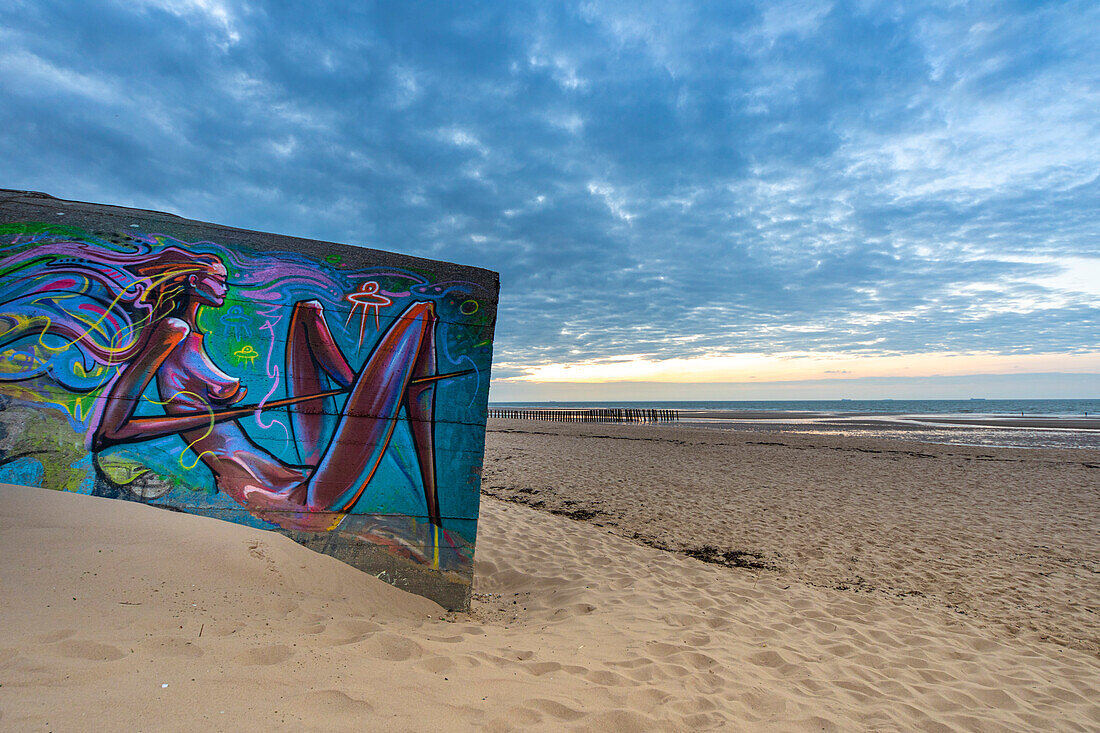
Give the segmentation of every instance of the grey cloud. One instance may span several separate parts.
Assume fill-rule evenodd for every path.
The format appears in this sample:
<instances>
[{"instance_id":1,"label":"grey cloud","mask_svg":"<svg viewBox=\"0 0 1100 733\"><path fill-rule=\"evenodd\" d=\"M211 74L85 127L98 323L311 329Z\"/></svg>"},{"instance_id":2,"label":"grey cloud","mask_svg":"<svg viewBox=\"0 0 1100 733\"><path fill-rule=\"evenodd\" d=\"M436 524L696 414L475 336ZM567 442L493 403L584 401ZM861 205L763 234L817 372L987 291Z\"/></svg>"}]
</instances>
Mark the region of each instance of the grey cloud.
<instances>
[{"instance_id":1,"label":"grey cloud","mask_svg":"<svg viewBox=\"0 0 1100 733\"><path fill-rule=\"evenodd\" d=\"M1026 289L1044 270L1019 258L1097 256L1100 145L1094 105L1074 92L1096 94L1100 56L1083 29L1097 26L1098 10L1085 4L1001 9L945 4L916 12L899 3L795 5L779 23L769 5L651 7L634 3L534 4L356 4L338 11L229 4L227 18L179 15L148 4L41 2L0 9L7 70L0 77L0 152L7 164L5 186L45 190L53 195L159 208L227 224L354 243L487 266L503 273L498 352L503 362L525 365L637 354L659 358L745 351L820 350L902 354L934 349L979 349L1012 353L1096 349L1096 307L1083 296ZM1021 110L1034 101L1044 125L1031 130ZM970 285L991 283L997 290L960 295ZM1043 305L1026 313L1011 304L1038 299ZM1052 99L1045 90L1060 86L1072 92Z\"/></svg>"}]
</instances>

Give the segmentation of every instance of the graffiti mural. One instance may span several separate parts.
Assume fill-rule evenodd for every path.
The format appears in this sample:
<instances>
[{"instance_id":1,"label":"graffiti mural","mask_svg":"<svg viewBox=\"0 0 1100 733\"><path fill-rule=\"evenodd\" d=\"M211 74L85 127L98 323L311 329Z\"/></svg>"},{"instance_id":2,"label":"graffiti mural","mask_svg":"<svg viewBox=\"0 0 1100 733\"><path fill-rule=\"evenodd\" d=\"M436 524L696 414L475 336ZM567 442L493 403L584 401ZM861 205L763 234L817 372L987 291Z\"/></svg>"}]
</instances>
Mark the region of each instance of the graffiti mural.
<instances>
[{"instance_id":1,"label":"graffiti mural","mask_svg":"<svg viewBox=\"0 0 1100 733\"><path fill-rule=\"evenodd\" d=\"M134 500L273 529L455 608L467 605L475 535L496 292L494 273L367 250L230 230L145 212L135 226L126 209L104 218L99 207L25 198L0 204L0 433L0 481Z\"/></svg>"}]
</instances>

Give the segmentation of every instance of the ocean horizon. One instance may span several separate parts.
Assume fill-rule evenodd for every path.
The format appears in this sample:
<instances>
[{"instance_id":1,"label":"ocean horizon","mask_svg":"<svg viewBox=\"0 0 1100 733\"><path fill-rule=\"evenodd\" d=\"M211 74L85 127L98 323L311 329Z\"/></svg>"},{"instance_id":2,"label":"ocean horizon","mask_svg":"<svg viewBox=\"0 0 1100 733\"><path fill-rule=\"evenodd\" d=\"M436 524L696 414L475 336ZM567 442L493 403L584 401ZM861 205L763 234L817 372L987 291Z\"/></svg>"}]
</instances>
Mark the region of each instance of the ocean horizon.
<instances>
[{"instance_id":1,"label":"ocean horizon","mask_svg":"<svg viewBox=\"0 0 1100 733\"><path fill-rule=\"evenodd\" d=\"M1100 399L971 399L879 399L875 400L857 399L810 400L622 401L618 400L588 401L489 401L489 408L546 409L590 409L612 407L648 409L671 409L689 411L802 412L810 413L908 415L1017 416L1076 417L1100 415Z\"/></svg>"},{"instance_id":2,"label":"ocean horizon","mask_svg":"<svg viewBox=\"0 0 1100 733\"><path fill-rule=\"evenodd\" d=\"M1078 399L852 400L660 401L586 401L490 402L490 410L506 409L556 411L610 408L661 409L677 411L675 424L729 430L743 430L890 439L959 445L1034 448L1046 447L1100 449L1100 399Z\"/></svg>"}]
</instances>

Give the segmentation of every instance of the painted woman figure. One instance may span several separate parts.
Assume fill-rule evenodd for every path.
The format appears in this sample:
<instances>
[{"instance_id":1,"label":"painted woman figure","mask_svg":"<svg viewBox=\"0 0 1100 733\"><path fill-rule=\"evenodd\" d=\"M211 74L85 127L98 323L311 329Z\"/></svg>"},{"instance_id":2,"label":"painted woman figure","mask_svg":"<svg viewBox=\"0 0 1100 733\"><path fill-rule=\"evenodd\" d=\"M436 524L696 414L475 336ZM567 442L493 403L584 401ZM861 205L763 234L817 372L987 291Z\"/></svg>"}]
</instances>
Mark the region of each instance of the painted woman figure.
<instances>
[{"instance_id":1,"label":"painted woman figure","mask_svg":"<svg viewBox=\"0 0 1100 733\"><path fill-rule=\"evenodd\" d=\"M222 306L228 289L226 264L216 255L192 252L174 245L130 256L80 243L36 247L23 258L47 259L50 277L39 277L38 294L74 286L64 279L74 271L98 297L89 297L91 317L61 318L57 309L33 328L64 339L116 373L101 392L88 423L87 447L97 453L117 444L145 441L177 434L210 471L218 489L263 518L288 527L311 528L310 513L348 512L362 494L382 460L402 409L408 419L431 523L442 526L435 481L433 418L436 381L449 375L436 375L434 303L412 302L386 330L360 370L353 370L329 330L321 302L309 299L293 305L285 351L288 398L268 403L264 409L286 405L290 410L300 463L287 463L252 441L238 420L256 413L257 406L240 407L246 391L238 380L222 371L209 357L199 322L200 308ZM154 383L165 414L151 417L134 414L149 384ZM324 411L324 399L346 391L348 397L340 416ZM4 341L26 329L8 329ZM9 258L6 269L22 266ZM326 391L327 379L339 386Z\"/></svg>"}]
</instances>

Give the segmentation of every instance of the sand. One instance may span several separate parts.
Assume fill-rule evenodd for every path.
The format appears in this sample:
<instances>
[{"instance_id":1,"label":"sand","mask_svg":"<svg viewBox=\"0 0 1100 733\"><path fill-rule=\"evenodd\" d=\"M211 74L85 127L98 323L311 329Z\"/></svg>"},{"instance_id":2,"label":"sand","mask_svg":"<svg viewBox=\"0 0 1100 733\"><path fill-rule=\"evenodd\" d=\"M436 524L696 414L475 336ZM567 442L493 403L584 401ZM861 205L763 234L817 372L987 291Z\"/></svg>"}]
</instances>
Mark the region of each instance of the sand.
<instances>
[{"instance_id":1,"label":"sand","mask_svg":"<svg viewBox=\"0 0 1100 733\"><path fill-rule=\"evenodd\" d=\"M971 447L818 435L502 420L492 422L482 490L496 497L569 514L599 512L588 520L658 547L691 552L707 547L739 553L734 562L763 564L783 578L835 589L914 599L1003 626L1006 632L1031 634L1100 655L1100 451Z\"/></svg>"},{"instance_id":2,"label":"sand","mask_svg":"<svg viewBox=\"0 0 1100 733\"><path fill-rule=\"evenodd\" d=\"M3 604L0 609L0 730L702 730L1095 730L1100 728L1100 660L1084 607L1097 607L1096 581L1083 575L1047 604L1068 621L1065 634L1009 625L980 611L991 598L1031 581L1029 565L1017 582L968 573L967 563L1001 554L995 534L1009 532L1022 553L1042 538L1096 568L1095 506L1073 510L1095 487L1074 482L1097 475L1092 456L1069 450L1030 458L1024 466L955 456L940 458L805 446L750 445L712 431L672 429L670 449L648 437L649 428L495 421L489 440L486 486L501 494L514 470L533 491L548 492L564 482L581 497L560 499L609 512L580 521L544 511L485 497L476 560L475 606L471 614L452 614L271 533L139 505L34 489L0 487ZM1042 500L956 537L972 492L988 511L1001 511L990 487L1025 470L1042 470L1062 500L1060 513ZM747 532L731 546L751 548L779 570L730 568L655 548L624 535L658 525L673 527L657 541L702 547L716 527ZM833 548L860 541L859 562L874 565L883 586L838 588L825 578L848 560L828 559ZM950 578L978 599L965 614L938 594L902 595L887 588L936 583ZM928 498L898 492L890 512L872 496L912 470L924 474ZM831 512L853 520L848 530L813 515L840 493L838 470L860 497ZM727 491L721 506L673 498L690 479L701 494ZM763 517L742 531L769 486L774 530ZM973 541L981 544L948 566L943 549L966 550ZM931 540L921 569L902 568ZM875 534L893 531L899 561ZM1050 577L1071 573L1069 562L1048 566ZM608 486L634 487L632 503ZM799 567L820 547L816 570ZM684 456L661 471L661 457ZM902 531L913 518L923 529ZM712 508L716 516L689 515Z\"/></svg>"}]
</instances>

